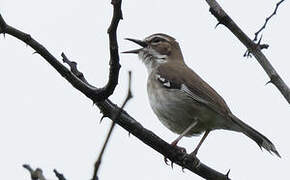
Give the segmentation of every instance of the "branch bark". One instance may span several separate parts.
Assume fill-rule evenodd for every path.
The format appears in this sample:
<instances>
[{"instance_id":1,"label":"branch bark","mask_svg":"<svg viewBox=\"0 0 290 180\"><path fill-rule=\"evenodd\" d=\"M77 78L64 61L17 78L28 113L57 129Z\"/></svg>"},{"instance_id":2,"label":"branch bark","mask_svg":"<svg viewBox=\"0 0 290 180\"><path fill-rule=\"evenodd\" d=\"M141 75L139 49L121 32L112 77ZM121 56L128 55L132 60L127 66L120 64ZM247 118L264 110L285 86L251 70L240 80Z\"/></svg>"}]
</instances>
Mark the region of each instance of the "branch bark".
<instances>
[{"instance_id":1,"label":"branch bark","mask_svg":"<svg viewBox=\"0 0 290 180\"><path fill-rule=\"evenodd\" d=\"M151 131L146 129L126 112L120 108L108 99L103 100L107 95L113 93L114 89L114 84L116 85L118 81L119 67L120 69L119 62L118 48L116 34L117 26L119 21L122 17L121 8L121 0L111 0L114 7L114 12L112 22L109 29L111 61L110 62L110 75L108 84L103 88L99 89L84 81L71 71L68 69L61 63L44 47L29 35L13 27L6 24L0 13L0 33L8 34L24 42L31 47L47 61L50 65L56 69L58 73L64 77L71 84L94 102L101 110L105 117L108 117L146 144L180 166L189 170L206 179L225 180L229 180L228 173L225 175L211 168L200 162L198 158L195 158L179 150L179 148L172 146L160 138ZM120 112L119 118L115 119L116 118Z\"/></svg>"},{"instance_id":2,"label":"branch bark","mask_svg":"<svg viewBox=\"0 0 290 180\"><path fill-rule=\"evenodd\" d=\"M34 170L29 166L31 165L25 164L24 163L23 168L24 168L28 170L30 174L31 178L31 180L46 180L46 178L44 177L42 169L38 168Z\"/></svg>"},{"instance_id":3,"label":"branch bark","mask_svg":"<svg viewBox=\"0 0 290 180\"><path fill-rule=\"evenodd\" d=\"M290 89L279 75L266 57L261 51L261 49L260 45L253 42L239 27L222 8L217 2L216 0L206 0L206 1L210 7L210 12L215 16L218 21L219 24L223 24L245 45L250 53L252 53L264 70L267 74L271 80L267 83L273 83L278 89L282 94L289 104L290 104Z\"/></svg>"}]
</instances>

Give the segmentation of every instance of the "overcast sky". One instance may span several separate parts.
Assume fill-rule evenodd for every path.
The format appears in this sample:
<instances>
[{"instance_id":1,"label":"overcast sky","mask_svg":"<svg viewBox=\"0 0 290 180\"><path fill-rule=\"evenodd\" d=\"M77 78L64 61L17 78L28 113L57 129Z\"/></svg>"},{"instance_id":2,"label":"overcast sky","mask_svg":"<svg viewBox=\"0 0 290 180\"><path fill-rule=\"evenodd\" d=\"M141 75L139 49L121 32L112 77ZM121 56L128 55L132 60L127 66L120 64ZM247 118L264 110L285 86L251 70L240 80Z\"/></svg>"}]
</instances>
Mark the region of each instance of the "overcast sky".
<instances>
[{"instance_id":1,"label":"overcast sky","mask_svg":"<svg viewBox=\"0 0 290 180\"><path fill-rule=\"evenodd\" d=\"M259 148L253 141L242 134L219 130L211 133L201 148L198 155L202 162L219 171L224 173L231 169L230 178L239 180L256 179L285 179L289 178L290 151L289 138L290 116L289 105L274 85L264 85L269 79L255 59L247 59L242 56L246 49L223 25L215 29L216 20L209 12L205 1L172 1L161 0L131 1L123 0L123 11L124 19L120 24L118 29L119 51L129 50L137 46L123 39L127 37L142 39L151 34L158 32L166 33L173 36L179 41L187 64L223 96L234 114L266 136L274 143L282 158L280 159ZM1 145L0 152L0 179L29 179L29 173L20 166L26 162L33 167L41 167L47 179L56 179L52 171L55 168L64 174L68 180L90 179L92 177L93 165L102 145L111 120L105 119L99 124L102 115L97 108L93 106L91 101L75 89L38 55L31 55L34 51L19 40L7 35L6 38L0 37L0 58L1 62L0 73L1 86L0 95L0 141ZM53 0L48 1L30 0L21 1L13 0L0 0L0 12L7 23L30 34L50 51L55 56L60 59L61 52L65 52L70 59L78 62L80 69L91 83L99 87L107 82L109 57L107 28L111 20L112 8L109 1ZM118 126L109 144L99 175L101 180L117 179L138 180L160 179L175 180L202 179L186 169L184 174L178 165L173 170L163 162L163 156L153 150ZM127 112L142 124L168 142L173 140L178 136L165 128L158 120L149 106L146 89L147 70L135 55L121 54L121 68L119 84L110 100L121 105L127 90L127 70L133 70L132 86L134 97L126 107ZM290 30L289 21L289 4L286 0L281 6L277 15L271 20L263 34L263 42L270 45L269 49L263 51L285 82L290 86L289 35ZM226 0L219 2L240 27L252 38L254 33L264 22L266 17L273 12L276 1ZM194 149L201 137L183 138L180 144L190 152Z\"/></svg>"}]
</instances>

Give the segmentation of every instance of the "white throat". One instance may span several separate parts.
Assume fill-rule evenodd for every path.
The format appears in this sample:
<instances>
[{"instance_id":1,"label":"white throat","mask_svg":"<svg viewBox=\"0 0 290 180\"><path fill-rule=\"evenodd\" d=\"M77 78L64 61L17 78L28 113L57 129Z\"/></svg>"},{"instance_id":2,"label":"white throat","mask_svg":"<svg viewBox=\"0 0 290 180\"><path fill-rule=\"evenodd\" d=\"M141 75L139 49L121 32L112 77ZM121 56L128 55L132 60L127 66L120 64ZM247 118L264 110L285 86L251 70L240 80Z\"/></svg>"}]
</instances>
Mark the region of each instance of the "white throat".
<instances>
[{"instance_id":1,"label":"white throat","mask_svg":"<svg viewBox=\"0 0 290 180\"><path fill-rule=\"evenodd\" d=\"M167 61L168 56L167 55L163 55L159 53L151 48L146 48L139 52L138 56L142 61L145 65L147 69L148 74L149 74L161 64L166 63Z\"/></svg>"}]
</instances>

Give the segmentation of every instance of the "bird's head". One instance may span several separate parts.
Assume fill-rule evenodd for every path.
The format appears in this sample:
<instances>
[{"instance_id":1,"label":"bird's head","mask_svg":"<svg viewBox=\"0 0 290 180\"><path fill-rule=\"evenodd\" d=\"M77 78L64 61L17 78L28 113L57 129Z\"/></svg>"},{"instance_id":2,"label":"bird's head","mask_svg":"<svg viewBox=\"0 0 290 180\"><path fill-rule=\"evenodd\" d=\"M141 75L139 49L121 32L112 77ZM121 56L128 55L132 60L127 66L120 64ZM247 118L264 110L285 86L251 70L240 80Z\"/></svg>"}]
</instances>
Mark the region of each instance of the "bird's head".
<instances>
[{"instance_id":1,"label":"bird's head","mask_svg":"<svg viewBox=\"0 0 290 180\"><path fill-rule=\"evenodd\" d=\"M138 49L122 52L125 53L133 53L138 54L139 58L143 61L147 68L157 67L160 63L172 62L173 61L179 62L183 62L183 58L182 55L181 50L177 41L172 37L168 35L159 33L158 34L154 34L147 37L143 40L140 40L128 38L125 39L131 41L143 47Z\"/></svg>"}]
</instances>

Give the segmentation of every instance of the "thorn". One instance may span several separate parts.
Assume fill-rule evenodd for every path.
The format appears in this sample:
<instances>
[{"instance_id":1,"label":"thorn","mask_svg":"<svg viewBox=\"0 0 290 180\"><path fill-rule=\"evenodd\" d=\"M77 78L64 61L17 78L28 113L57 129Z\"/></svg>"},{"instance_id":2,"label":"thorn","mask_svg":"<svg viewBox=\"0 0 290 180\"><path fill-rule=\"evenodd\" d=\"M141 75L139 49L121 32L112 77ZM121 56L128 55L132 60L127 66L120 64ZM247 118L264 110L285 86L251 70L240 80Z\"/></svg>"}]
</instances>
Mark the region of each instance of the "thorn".
<instances>
[{"instance_id":1,"label":"thorn","mask_svg":"<svg viewBox=\"0 0 290 180\"><path fill-rule=\"evenodd\" d=\"M271 80L269 81L265 84L265 86L273 82Z\"/></svg>"},{"instance_id":2,"label":"thorn","mask_svg":"<svg viewBox=\"0 0 290 180\"><path fill-rule=\"evenodd\" d=\"M220 22L219 22L215 25L215 29L222 23Z\"/></svg>"},{"instance_id":3,"label":"thorn","mask_svg":"<svg viewBox=\"0 0 290 180\"><path fill-rule=\"evenodd\" d=\"M164 161L166 165L170 165L168 163L168 159L165 157L164 156Z\"/></svg>"},{"instance_id":4,"label":"thorn","mask_svg":"<svg viewBox=\"0 0 290 180\"><path fill-rule=\"evenodd\" d=\"M226 177L229 178L230 169L229 169L226 174Z\"/></svg>"},{"instance_id":5,"label":"thorn","mask_svg":"<svg viewBox=\"0 0 290 180\"><path fill-rule=\"evenodd\" d=\"M246 50L246 51L243 56L248 58L252 56L251 55L249 51L250 50Z\"/></svg>"},{"instance_id":6,"label":"thorn","mask_svg":"<svg viewBox=\"0 0 290 180\"><path fill-rule=\"evenodd\" d=\"M132 136L131 135L130 131L129 133L128 131L128 137Z\"/></svg>"},{"instance_id":7,"label":"thorn","mask_svg":"<svg viewBox=\"0 0 290 180\"><path fill-rule=\"evenodd\" d=\"M247 55L247 51L246 51L243 56L244 57L248 56Z\"/></svg>"},{"instance_id":8,"label":"thorn","mask_svg":"<svg viewBox=\"0 0 290 180\"><path fill-rule=\"evenodd\" d=\"M5 40L6 37L5 32L3 32L3 36Z\"/></svg>"},{"instance_id":9,"label":"thorn","mask_svg":"<svg viewBox=\"0 0 290 180\"><path fill-rule=\"evenodd\" d=\"M102 120L107 116L103 115L100 120L99 123L100 125L102 122Z\"/></svg>"},{"instance_id":10,"label":"thorn","mask_svg":"<svg viewBox=\"0 0 290 180\"><path fill-rule=\"evenodd\" d=\"M264 34L262 34L257 44L259 46L261 42L263 35Z\"/></svg>"},{"instance_id":11,"label":"thorn","mask_svg":"<svg viewBox=\"0 0 290 180\"><path fill-rule=\"evenodd\" d=\"M243 57L252 58L251 52L248 50L246 50L246 51L243 56Z\"/></svg>"},{"instance_id":12,"label":"thorn","mask_svg":"<svg viewBox=\"0 0 290 180\"><path fill-rule=\"evenodd\" d=\"M33 54L37 54L39 53L35 51L31 54L35 55Z\"/></svg>"},{"instance_id":13,"label":"thorn","mask_svg":"<svg viewBox=\"0 0 290 180\"><path fill-rule=\"evenodd\" d=\"M185 173L184 169L186 168L182 166L182 172Z\"/></svg>"},{"instance_id":14,"label":"thorn","mask_svg":"<svg viewBox=\"0 0 290 180\"><path fill-rule=\"evenodd\" d=\"M270 46L267 44L261 44L260 47L260 49L266 49Z\"/></svg>"},{"instance_id":15,"label":"thorn","mask_svg":"<svg viewBox=\"0 0 290 180\"><path fill-rule=\"evenodd\" d=\"M259 145L260 150L263 152L263 149L261 145Z\"/></svg>"},{"instance_id":16,"label":"thorn","mask_svg":"<svg viewBox=\"0 0 290 180\"><path fill-rule=\"evenodd\" d=\"M253 41L255 41L253 42L257 41L257 37L255 33L255 37Z\"/></svg>"},{"instance_id":17,"label":"thorn","mask_svg":"<svg viewBox=\"0 0 290 180\"><path fill-rule=\"evenodd\" d=\"M174 165L173 161L171 161L171 167L173 170L173 165Z\"/></svg>"}]
</instances>

